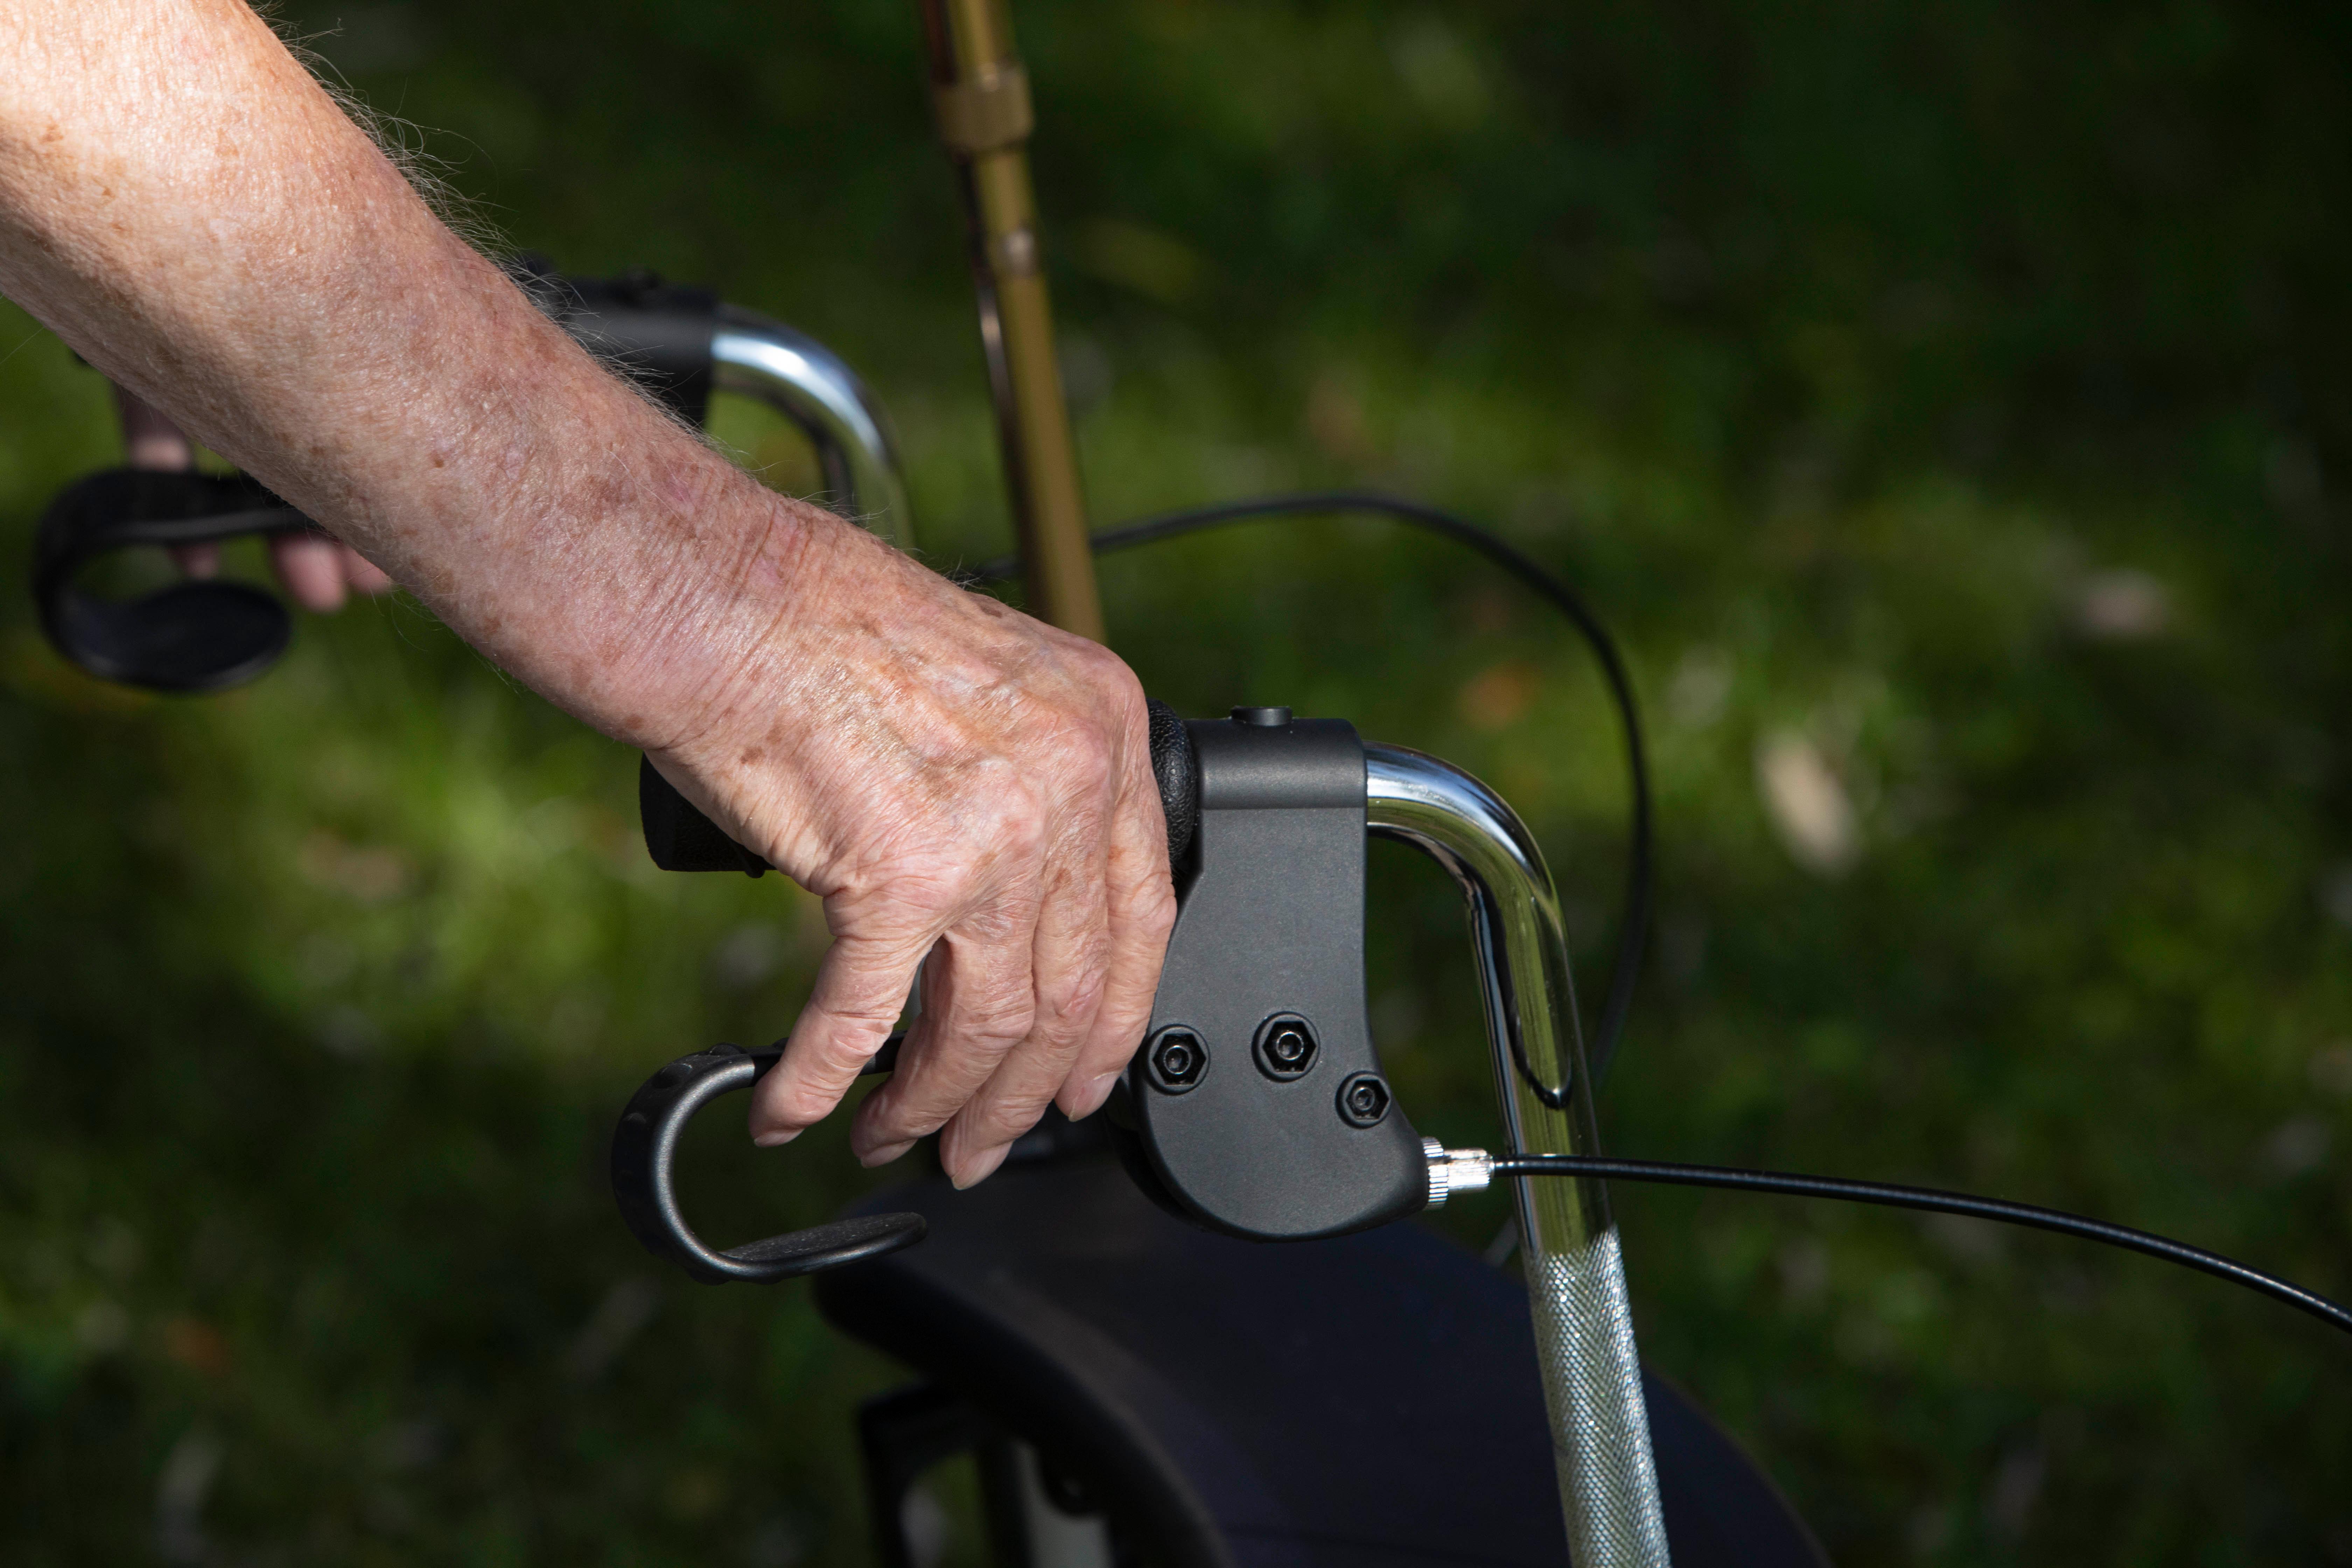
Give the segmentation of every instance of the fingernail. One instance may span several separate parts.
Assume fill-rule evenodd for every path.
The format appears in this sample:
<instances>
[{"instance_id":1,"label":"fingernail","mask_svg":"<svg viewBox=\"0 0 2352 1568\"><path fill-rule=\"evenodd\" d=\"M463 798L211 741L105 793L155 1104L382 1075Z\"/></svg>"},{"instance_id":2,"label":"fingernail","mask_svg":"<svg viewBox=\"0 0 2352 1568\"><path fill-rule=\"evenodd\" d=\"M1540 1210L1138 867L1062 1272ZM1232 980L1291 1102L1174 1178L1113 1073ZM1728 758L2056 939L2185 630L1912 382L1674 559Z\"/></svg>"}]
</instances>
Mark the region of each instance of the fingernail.
<instances>
[{"instance_id":1,"label":"fingernail","mask_svg":"<svg viewBox=\"0 0 2352 1568\"><path fill-rule=\"evenodd\" d=\"M966 1162L964 1173L953 1177L953 1184L957 1190L968 1189L984 1180L1000 1167L1009 1153L1011 1145L1007 1143L997 1146Z\"/></svg>"},{"instance_id":2,"label":"fingernail","mask_svg":"<svg viewBox=\"0 0 2352 1568\"><path fill-rule=\"evenodd\" d=\"M914 1140L904 1140L877 1146L858 1155L862 1166L870 1168L889 1163L903 1155L914 1146Z\"/></svg>"},{"instance_id":3,"label":"fingernail","mask_svg":"<svg viewBox=\"0 0 2352 1568\"><path fill-rule=\"evenodd\" d=\"M752 1141L755 1146L761 1148L774 1148L789 1142L797 1138L803 1130L799 1129L784 1129L763 1131L754 1135Z\"/></svg>"},{"instance_id":4,"label":"fingernail","mask_svg":"<svg viewBox=\"0 0 2352 1568\"><path fill-rule=\"evenodd\" d=\"M1113 1069L1090 1081L1076 1097L1076 1104L1080 1108L1067 1112L1072 1121L1082 1120L1100 1110L1107 1101L1121 1075L1121 1069Z\"/></svg>"}]
</instances>

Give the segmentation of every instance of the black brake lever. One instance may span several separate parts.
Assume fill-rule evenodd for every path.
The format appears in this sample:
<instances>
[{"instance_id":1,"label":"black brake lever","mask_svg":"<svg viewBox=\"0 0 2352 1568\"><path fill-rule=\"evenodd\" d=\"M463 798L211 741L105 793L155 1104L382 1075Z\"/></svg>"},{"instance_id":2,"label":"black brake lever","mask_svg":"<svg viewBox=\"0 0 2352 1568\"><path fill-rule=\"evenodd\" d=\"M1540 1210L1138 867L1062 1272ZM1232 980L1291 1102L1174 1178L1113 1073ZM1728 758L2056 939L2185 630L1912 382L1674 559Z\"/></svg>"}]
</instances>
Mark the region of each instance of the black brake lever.
<instances>
[{"instance_id":1,"label":"black brake lever","mask_svg":"<svg viewBox=\"0 0 2352 1568\"><path fill-rule=\"evenodd\" d=\"M63 490L44 512L37 532L33 589L44 632L62 655L99 678L163 691L196 693L234 686L262 673L282 654L291 637L291 619L278 599L248 584L219 580L184 581L130 601L105 600L78 590L74 578L86 563L132 546L182 546L314 530L310 520L248 477L117 468L89 476Z\"/></svg>"},{"instance_id":2,"label":"black brake lever","mask_svg":"<svg viewBox=\"0 0 2352 1568\"><path fill-rule=\"evenodd\" d=\"M654 1074L632 1097L616 1127L610 1157L614 1192L625 1224L650 1253L675 1262L698 1281L770 1283L879 1256L922 1240L927 1226L919 1214L899 1213L856 1216L717 1251L702 1241L684 1218L675 1191L672 1166L680 1135L688 1121L713 1099L751 1086L782 1058L782 1045L750 1051L726 1044L673 1061ZM886 1075L895 1069L904 1036L894 1034L863 1069L860 1076Z\"/></svg>"}]
</instances>

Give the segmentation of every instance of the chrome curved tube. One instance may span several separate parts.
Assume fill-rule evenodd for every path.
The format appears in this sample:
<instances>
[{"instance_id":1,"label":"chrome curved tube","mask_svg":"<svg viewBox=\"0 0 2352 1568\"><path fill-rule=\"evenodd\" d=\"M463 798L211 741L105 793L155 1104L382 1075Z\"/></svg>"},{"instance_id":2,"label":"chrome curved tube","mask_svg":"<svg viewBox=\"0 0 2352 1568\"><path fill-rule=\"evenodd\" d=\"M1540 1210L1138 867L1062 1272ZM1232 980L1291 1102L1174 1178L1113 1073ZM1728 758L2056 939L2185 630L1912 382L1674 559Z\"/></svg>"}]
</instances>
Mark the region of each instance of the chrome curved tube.
<instances>
[{"instance_id":1,"label":"chrome curved tube","mask_svg":"<svg viewBox=\"0 0 2352 1568\"><path fill-rule=\"evenodd\" d=\"M715 389L757 399L798 425L814 444L828 489L826 505L903 548L912 548L914 534L893 437L879 405L845 362L814 339L774 321L732 307L722 307L711 344Z\"/></svg>"},{"instance_id":2,"label":"chrome curved tube","mask_svg":"<svg viewBox=\"0 0 2352 1568\"><path fill-rule=\"evenodd\" d=\"M1451 872L1467 898L1501 1110L1512 1150L1596 1152L1598 1144L1557 893L1537 844L1510 807L1477 779L1444 762L1402 747L1367 745L1368 825L1372 835L1410 842ZM1601 1183L1561 1179L1516 1184L1521 1245L1572 1563L1579 1568L1663 1568L1669 1561L1619 1242ZM1568 1086L1565 1097L1546 1097L1535 1085Z\"/></svg>"}]
</instances>

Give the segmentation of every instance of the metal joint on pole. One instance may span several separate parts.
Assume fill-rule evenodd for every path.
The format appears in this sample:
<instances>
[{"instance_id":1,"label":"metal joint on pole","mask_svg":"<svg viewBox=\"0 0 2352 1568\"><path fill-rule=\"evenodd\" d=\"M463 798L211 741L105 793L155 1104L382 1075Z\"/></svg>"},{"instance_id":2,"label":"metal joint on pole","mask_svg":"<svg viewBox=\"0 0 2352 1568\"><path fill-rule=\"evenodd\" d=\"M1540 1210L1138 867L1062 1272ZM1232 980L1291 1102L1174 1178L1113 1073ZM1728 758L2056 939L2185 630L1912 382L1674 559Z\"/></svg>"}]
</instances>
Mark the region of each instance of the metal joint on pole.
<instances>
[{"instance_id":1,"label":"metal joint on pole","mask_svg":"<svg viewBox=\"0 0 2352 1568\"><path fill-rule=\"evenodd\" d=\"M1105 631L1076 466L1074 439L1055 351L1049 296L1041 264L1035 205L1024 147L1034 123L1027 78L1016 55L1002 0L919 0L929 50L934 106L942 142L957 164L971 235L971 257L979 300L982 333L1019 547L1028 610L1049 624L1101 641Z\"/></svg>"},{"instance_id":2,"label":"metal joint on pole","mask_svg":"<svg viewBox=\"0 0 2352 1568\"><path fill-rule=\"evenodd\" d=\"M1016 64L965 80L950 81L934 86L933 101L941 138L951 154L963 160L1017 145L1026 141L1034 124L1025 69Z\"/></svg>"}]
</instances>

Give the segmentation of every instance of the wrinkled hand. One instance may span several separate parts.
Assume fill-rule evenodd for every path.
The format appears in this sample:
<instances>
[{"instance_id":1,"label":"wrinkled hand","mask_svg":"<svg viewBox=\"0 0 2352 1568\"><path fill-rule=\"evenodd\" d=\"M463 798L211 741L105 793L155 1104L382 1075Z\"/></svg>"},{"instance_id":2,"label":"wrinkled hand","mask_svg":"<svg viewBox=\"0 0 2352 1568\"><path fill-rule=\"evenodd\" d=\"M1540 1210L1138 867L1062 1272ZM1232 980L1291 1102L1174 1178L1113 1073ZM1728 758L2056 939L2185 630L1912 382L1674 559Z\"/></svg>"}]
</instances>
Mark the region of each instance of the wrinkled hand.
<instances>
[{"instance_id":1,"label":"wrinkled hand","mask_svg":"<svg viewBox=\"0 0 2352 1568\"><path fill-rule=\"evenodd\" d=\"M892 1079L865 1100L852 1144L869 1166L898 1157L919 1137L942 1129L941 1163L959 1186L983 1179L1052 1102L1076 1119L1101 1106L1147 1022L1175 908L1142 693L1135 677L1107 649L954 586L860 531L823 514L791 547L788 601L675 742L651 750L656 766L696 804L823 900L834 940L780 1065L756 1089L751 1128L761 1145L783 1142L831 1110L888 1035L919 969L922 1007Z\"/></svg>"},{"instance_id":2,"label":"wrinkled hand","mask_svg":"<svg viewBox=\"0 0 2352 1568\"><path fill-rule=\"evenodd\" d=\"M392 579L352 548L322 534L306 532L273 536L267 542L273 571L287 592L304 608L323 614L340 609L349 594L375 596L394 587ZM194 445L168 416L123 387L114 389L130 468L180 473L194 468ZM216 543L174 547L170 553L183 573L194 579L210 578L219 571L220 548Z\"/></svg>"}]
</instances>

